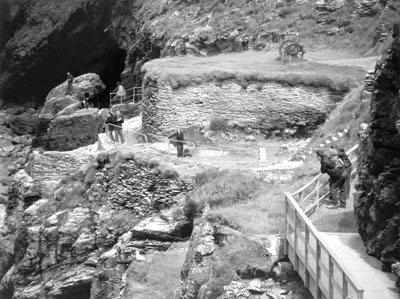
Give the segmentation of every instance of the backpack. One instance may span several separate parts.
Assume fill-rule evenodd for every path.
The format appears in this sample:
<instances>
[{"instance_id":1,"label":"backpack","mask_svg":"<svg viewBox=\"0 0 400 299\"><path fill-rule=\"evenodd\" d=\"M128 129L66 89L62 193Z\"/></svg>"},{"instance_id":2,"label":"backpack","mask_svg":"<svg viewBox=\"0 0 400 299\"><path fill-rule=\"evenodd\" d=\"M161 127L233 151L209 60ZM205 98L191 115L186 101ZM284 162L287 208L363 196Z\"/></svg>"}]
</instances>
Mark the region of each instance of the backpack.
<instances>
[{"instance_id":1,"label":"backpack","mask_svg":"<svg viewBox=\"0 0 400 299\"><path fill-rule=\"evenodd\" d=\"M344 163L338 156L334 156L330 158L332 162L333 161L335 164L335 168L342 168L344 167Z\"/></svg>"}]
</instances>

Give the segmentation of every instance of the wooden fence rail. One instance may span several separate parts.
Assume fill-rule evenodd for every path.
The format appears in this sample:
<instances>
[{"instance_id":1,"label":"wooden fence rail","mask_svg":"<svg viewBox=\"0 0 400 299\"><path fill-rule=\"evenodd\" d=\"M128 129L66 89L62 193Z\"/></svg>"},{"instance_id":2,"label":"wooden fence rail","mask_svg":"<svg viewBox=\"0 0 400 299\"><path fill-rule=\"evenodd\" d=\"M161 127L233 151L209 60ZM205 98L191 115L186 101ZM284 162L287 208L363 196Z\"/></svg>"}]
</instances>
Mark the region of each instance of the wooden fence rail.
<instances>
[{"instance_id":1,"label":"wooden fence rail","mask_svg":"<svg viewBox=\"0 0 400 299\"><path fill-rule=\"evenodd\" d=\"M284 251L303 280L305 285L316 299L363 299L364 291L360 285L337 257L311 222L308 217L311 213L315 211L323 199L329 196L329 192L320 195L324 188L329 182L324 174L319 174L301 188L293 193L285 193L285 236ZM354 153L359 145L355 145L347 152L352 162L355 171L354 163L358 160ZM303 203L311 200L311 204L303 211L299 204ZM298 197L298 201L294 200Z\"/></svg>"},{"instance_id":2,"label":"wooden fence rail","mask_svg":"<svg viewBox=\"0 0 400 299\"><path fill-rule=\"evenodd\" d=\"M303 280L305 285L316 299L363 299L364 291L360 285L334 253L329 247L290 193L285 193L285 236L284 251Z\"/></svg>"}]
</instances>

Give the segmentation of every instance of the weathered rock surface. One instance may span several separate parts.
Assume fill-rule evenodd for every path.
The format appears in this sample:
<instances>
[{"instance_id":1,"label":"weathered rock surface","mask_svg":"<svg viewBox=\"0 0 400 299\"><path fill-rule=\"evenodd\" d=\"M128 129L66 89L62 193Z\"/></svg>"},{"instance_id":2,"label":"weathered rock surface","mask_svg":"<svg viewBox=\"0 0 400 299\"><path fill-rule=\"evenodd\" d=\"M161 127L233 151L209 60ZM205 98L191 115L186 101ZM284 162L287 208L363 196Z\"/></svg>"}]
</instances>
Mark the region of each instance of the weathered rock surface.
<instances>
[{"instance_id":1,"label":"weathered rock surface","mask_svg":"<svg viewBox=\"0 0 400 299\"><path fill-rule=\"evenodd\" d=\"M359 21L356 13L357 7L353 1L333 0L319 0L307 15L297 14L298 5L303 5L305 1L288 1L272 0L260 2L250 2L236 1L230 3L218 1L205 2L156 0L150 3L145 1L139 3L126 0L119 1L61 0L56 3L50 3L45 0L33 1L27 0L16 2L12 0L1 0L3 17L0 43L2 51L0 55L1 70L0 77L0 98L8 104L19 102L38 106L43 103L48 90L65 79L67 70L76 75L86 72L95 72L99 74L110 91L121 76L126 87L140 86L142 81L141 68L145 62L155 58L172 55L209 55L249 49L260 50L268 50L283 37L292 38L301 33L291 28L280 29L279 23L289 15L297 22L295 27L305 28L306 32L313 26L316 33L334 34L340 32L351 36L352 30L346 31L343 20L349 19L355 23ZM360 1L360 13L367 13L372 1ZM372 11L384 11L384 5L377 5ZM389 5L393 0L377 2ZM314 26L315 19L319 26Z\"/></svg>"},{"instance_id":2,"label":"weathered rock surface","mask_svg":"<svg viewBox=\"0 0 400 299\"><path fill-rule=\"evenodd\" d=\"M255 84L251 84L244 90L238 83L231 81L225 81L220 84L208 83L173 89L168 82L160 82L149 84L146 89L146 94L143 98L143 124L146 131L150 133L157 133L161 132L168 133L175 128L179 127L186 128L193 126L203 127L204 122L209 122L215 118L220 118L228 121L235 121L238 127L248 128L266 133L277 128L315 126L323 122L328 114L333 110L337 103L334 99L333 94L328 89L303 86L290 87L275 83L265 83L260 90Z\"/></svg>"},{"instance_id":3,"label":"weathered rock surface","mask_svg":"<svg viewBox=\"0 0 400 299\"><path fill-rule=\"evenodd\" d=\"M138 238L144 238L157 240L164 241L173 241L181 239L185 237L189 237L192 230L192 224L183 216L183 212L181 212L181 216L176 219L173 214L173 210L168 212L164 212L160 215L151 217L144 220L139 223L131 230L133 237Z\"/></svg>"},{"instance_id":4,"label":"weathered rock surface","mask_svg":"<svg viewBox=\"0 0 400 299\"><path fill-rule=\"evenodd\" d=\"M394 41L386 59L377 65L375 72L375 82L371 105L371 122L369 128L369 134L362 139L358 155L359 164L358 169L359 180L356 187L357 191L355 203L355 213L359 228L360 235L366 244L368 253L378 258L383 262L385 270L390 271L390 265L400 261L399 206L400 202L400 130L399 125L400 109L398 92L400 88L399 74L400 70L400 40L398 36Z\"/></svg>"},{"instance_id":5,"label":"weathered rock surface","mask_svg":"<svg viewBox=\"0 0 400 299\"><path fill-rule=\"evenodd\" d=\"M275 280L270 279L273 275L271 271L277 257L273 257L262 242L251 239L238 231L215 222L210 222L203 218L194 228L186 258L181 274L182 284L175 298L245 298L259 298L261 293L266 298L280 298L281 294L292 292L294 296L304 293L304 298L312 298L312 296L302 285L301 279L297 278L295 272L291 272L293 286L280 284ZM240 276L240 282L237 281Z\"/></svg>"},{"instance_id":6,"label":"weathered rock surface","mask_svg":"<svg viewBox=\"0 0 400 299\"><path fill-rule=\"evenodd\" d=\"M98 96L103 93L106 87L103 83L98 75L94 73L86 73L88 74L81 75L73 79L71 95L75 95L79 98L84 98L84 93L88 91L91 95ZM61 84L53 88L46 97L46 102L50 100L56 98L61 98L65 97L66 93L67 85L67 80ZM41 114L43 113L46 114L46 109L47 107L45 102L45 104L42 109ZM57 108L61 111L63 109ZM55 105L51 105L50 108Z\"/></svg>"},{"instance_id":7,"label":"weathered rock surface","mask_svg":"<svg viewBox=\"0 0 400 299\"><path fill-rule=\"evenodd\" d=\"M69 115L62 115L58 116L51 121L49 125L49 131L46 139L47 145L47 149L52 150L59 150L63 151L75 149L79 147L95 143L98 139L98 134L102 131L103 121L98 109L94 108L89 108L87 109L81 109Z\"/></svg>"},{"instance_id":8,"label":"weathered rock surface","mask_svg":"<svg viewBox=\"0 0 400 299\"><path fill-rule=\"evenodd\" d=\"M137 224L142 220L138 215L152 214L162 208L178 202L178 195L189 187L189 183L179 180L177 173L171 170L146 169L144 163L138 163L134 160L126 161L116 149L106 159L106 165L100 157L95 165L90 165L94 160L89 155L66 152L33 152L24 170L18 171L14 177L14 184L9 187L5 223L6 227L0 231L1 236L0 251L0 297L22 299L67 298L88 299L117 298L124 283L125 272L131 261L144 261L148 252L167 250L171 244L167 240L175 240L188 237L190 229L184 232L184 226L189 224L181 212L163 212L157 223L165 221L171 230L152 230L153 226L147 221L144 225ZM109 196L116 196L113 192L117 188L122 192L126 178L131 181L124 186L128 189L138 187L133 191L139 199L150 198L154 201L151 206L147 201L144 207L139 200L137 206L139 212L135 214L135 204L131 205L130 211L117 204L118 210L112 208L109 203ZM94 193L95 187L104 184L100 193ZM120 200L130 201L132 197L127 193ZM103 178L109 175L110 185L105 184ZM14 140L14 142L25 142L23 137ZM162 241L157 241L157 234L162 236ZM126 159L135 157L126 153ZM114 169L111 163L121 165ZM104 173L100 172L103 167Z\"/></svg>"}]
</instances>

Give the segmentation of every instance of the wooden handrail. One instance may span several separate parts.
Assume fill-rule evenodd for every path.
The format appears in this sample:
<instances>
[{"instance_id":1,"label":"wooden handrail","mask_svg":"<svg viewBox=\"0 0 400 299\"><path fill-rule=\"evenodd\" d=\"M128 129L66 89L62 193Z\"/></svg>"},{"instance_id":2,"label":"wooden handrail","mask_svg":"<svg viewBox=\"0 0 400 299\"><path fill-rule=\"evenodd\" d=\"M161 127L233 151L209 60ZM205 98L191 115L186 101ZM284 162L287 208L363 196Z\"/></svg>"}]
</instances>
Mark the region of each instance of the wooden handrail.
<instances>
[{"instance_id":1,"label":"wooden handrail","mask_svg":"<svg viewBox=\"0 0 400 299\"><path fill-rule=\"evenodd\" d=\"M317 256L315 257L317 265L316 274L316 278L317 286L321 289L319 285L320 270L322 265L318 265L321 254L321 247L328 253L329 259L330 271L334 264L342 274L344 284L342 284L342 298L346 299L347 294L348 282L352 285L357 293L357 299L363 299L364 290L363 289L357 280L348 270L329 246L295 200L292 194L286 192L285 195L285 254L288 254L288 248L290 245L288 241L288 231L287 227L288 225L294 229L294 240L293 249L296 256L298 255L297 248L297 221L299 220L304 223L304 229L306 234L305 238L306 242L304 244L306 253L309 245L309 235L310 233L315 237L317 245ZM290 205L294 211L295 217L295 222L293 226L290 223L288 219L288 205ZM332 277L329 277L329 282L328 291L332 293ZM305 271L307 272L308 265L305 263ZM298 265L294 265L296 270Z\"/></svg>"}]
</instances>

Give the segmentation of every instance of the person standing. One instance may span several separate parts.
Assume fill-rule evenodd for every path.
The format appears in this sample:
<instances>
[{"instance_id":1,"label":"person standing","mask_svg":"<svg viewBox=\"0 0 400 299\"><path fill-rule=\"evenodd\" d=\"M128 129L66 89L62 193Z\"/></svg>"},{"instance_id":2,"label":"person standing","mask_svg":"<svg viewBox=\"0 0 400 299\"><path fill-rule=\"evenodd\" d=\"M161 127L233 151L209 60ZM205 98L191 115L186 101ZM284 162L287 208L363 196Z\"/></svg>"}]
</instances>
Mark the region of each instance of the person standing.
<instances>
[{"instance_id":1,"label":"person standing","mask_svg":"<svg viewBox=\"0 0 400 299\"><path fill-rule=\"evenodd\" d=\"M116 141L121 143L122 145L124 142L124 137L122 125L124 121L124 119L120 111L118 109L115 116L115 126L114 128L116 137Z\"/></svg>"},{"instance_id":2,"label":"person standing","mask_svg":"<svg viewBox=\"0 0 400 299\"><path fill-rule=\"evenodd\" d=\"M338 159L344 168L343 174L342 175L342 179L345 180L344 185L344 192L342 201L346 203L349 198L350 192L350 183L352 167L352 164L350 160L343 147L340 147L336 145L332 145L330 153L331 153L331 157L334 162Z\"/></svg>"},{"instance_id":3,"label":"person standing","mask_svg":"<svg viewBox=\"0 0 400 299\"><path fill-rule=\"evenodd\" d=\"M66 95L72 95L73 88L72 84L73 86L73 80L74 78L70 72L67 72L67 84Z\"/></svg>"},{"instance_id":4,"label":"person standing","mask_svg":"<svg viewBox=\"0 0 400 299\"><path fill-rule=\"evenodd\" d=\"M320 160L321 166L321 173L326 173L329 175L330 179L329 187L332 200L332 204L328 205L327 208L331 209L342 208L346 208L346 202L344 201L345 197L345 179L343 179L344 166L334 162L323 150L318 150L317 155Z\"/></svg>"},{"instance_id":5,"label":"person standing","mask_svg":"<svg viewBox=\"0 0 400 299\"><path fill-rule=\"evenodd\" d=\"M184 136L179 127L177 130L177 131L168 137L169 139L174 138L173 141L177 149L177 157L182 157L183 151Z\"/></svg>"},{"instance_id":6,"label":"person standing","mask_svg":"<svg viewBox=\"0 0 400 299\"><path fill-rule=\"evenodd\" d=\"M115 90L114 91L116 94L113 100L116 100L114 99L120 100L120 104L124 100L126 95L126 91L121 82L117 82L117 86Z\"/></svg>"},{"instance_id":7,"label":"person standing","mask_svg":"<svg viewBox=\"0 0 400 299\"><path fill-rule=\"evenodd\" d=\"M116 141L114 134L114 130L115 126L114 127L115 121L115 115L110 111L109 111L105 122L106 130L108 133L108 135L111 140L112 141Z\"/></svg>"}]
</instances>

